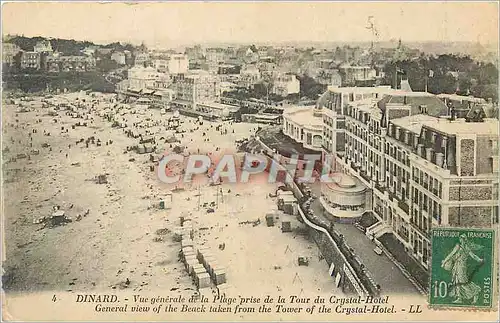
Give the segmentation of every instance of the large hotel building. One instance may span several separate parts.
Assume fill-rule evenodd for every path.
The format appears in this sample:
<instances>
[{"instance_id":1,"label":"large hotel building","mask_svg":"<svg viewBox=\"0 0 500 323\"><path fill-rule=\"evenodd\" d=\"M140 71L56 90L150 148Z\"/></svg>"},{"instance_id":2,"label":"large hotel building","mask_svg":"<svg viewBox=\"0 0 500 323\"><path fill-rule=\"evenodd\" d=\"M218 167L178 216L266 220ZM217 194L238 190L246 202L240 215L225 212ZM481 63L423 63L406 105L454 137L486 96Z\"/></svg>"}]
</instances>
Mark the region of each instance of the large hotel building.
<instances>
[{"instance_id":1,"label":"large hotel building","mask_svg":"<svg viewBox=\"0 0 500 323\"><path fill-rule=\"evenodd\" d=\"M323 119L323 154L336 156L335 164L330 166L336 171L345 174L346 179L336 185L322 184L320 201L326 217L336 221L357 221L367 212L378 221L366 228L367 234L379 240L388 239L399 242L400 248L428 270L430 251L430 229L435 226L466 227L490 227L498 222L498 123L496 106L481 99L451 95L435 95L424 92L412 92L408 84L402 84L402 90L395 90L388 87L342 88L330 88L318 101L315 115L321 114Z\"/></svg>"}]
</instances>

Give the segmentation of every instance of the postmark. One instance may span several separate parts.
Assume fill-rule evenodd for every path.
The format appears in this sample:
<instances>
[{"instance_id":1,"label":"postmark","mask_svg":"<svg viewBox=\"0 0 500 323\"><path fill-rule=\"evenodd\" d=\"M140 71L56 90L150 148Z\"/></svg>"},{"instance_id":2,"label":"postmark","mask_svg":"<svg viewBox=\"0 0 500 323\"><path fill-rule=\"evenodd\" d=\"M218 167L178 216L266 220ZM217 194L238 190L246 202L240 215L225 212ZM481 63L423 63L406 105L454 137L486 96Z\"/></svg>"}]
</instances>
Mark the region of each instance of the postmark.
<instances>
[{"instance_id":1,"label":"postmark","mask_svg":"<svg viewBox=\"0 0 500 323\"><path fill-rule=\"evenodd\" d=\"M482 308L492 308L494 301L494 271L495 257L494 253L495 239L495 232L490 229L450 228L434 228L431 233L432 255L430 273L429 304L433 307Z\"/></svg>"}]
</instances>

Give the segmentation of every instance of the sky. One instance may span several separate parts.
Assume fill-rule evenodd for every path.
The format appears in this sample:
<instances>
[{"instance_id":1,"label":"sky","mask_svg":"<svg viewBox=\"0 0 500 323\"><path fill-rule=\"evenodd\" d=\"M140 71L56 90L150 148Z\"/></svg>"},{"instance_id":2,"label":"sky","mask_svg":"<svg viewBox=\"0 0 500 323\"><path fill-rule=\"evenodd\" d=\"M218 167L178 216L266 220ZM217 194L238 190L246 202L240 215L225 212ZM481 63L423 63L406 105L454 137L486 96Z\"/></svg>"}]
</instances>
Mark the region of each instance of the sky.
<instances>
[{"instance_id":1,"label":"sky","mask_svg":"<svg viewBox=\"0 0 500 323\"><path fill-rule=\"evenodd\" d=\"M379 33L378 41L387 41L401 38L404 42L423 41L478 41L484 44L498 43L498 2L315 2L191 2L150 3L40 2L4 3L2 7L2 35L12 34L86 40L102 43L117 41L142 42L152 47L185 45L195 43L233 43L309 41L328 42L369 41L373 39L372 33L366 28L370 15Z\"/></svg>"}]
</instances>

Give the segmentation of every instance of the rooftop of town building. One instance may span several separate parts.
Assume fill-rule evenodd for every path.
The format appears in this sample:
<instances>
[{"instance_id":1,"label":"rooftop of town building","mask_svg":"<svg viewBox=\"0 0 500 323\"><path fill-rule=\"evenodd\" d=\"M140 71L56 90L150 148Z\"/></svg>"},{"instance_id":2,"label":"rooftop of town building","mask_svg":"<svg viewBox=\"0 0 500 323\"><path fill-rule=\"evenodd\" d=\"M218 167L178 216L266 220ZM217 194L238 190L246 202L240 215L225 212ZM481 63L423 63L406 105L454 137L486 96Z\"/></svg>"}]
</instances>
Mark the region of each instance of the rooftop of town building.
<instances>
[{"instance_id":1,"label":"rooftop of town building","mask_svg":"<svg viewBox=\"0 0 500 323\"><path fill-rule=\"evenodd\" d=\"M433 116L443 116L448 114L448 108L445 103L433 94L425 92L406 92L400 91L398 92L394 92L387 95L378 102L378 107L383 111L385 111L387 107L393 104L400 105L406 105L411 107L411 115L422 113L422 108L425 107L426 114Z\"/></svg>"},{"instance_id":2,"label":"rooftop of town building","mask_svg":"<svg viewBox=\"0 0 500 323\"><path fill-rule=\"evenodd\" d=\"M363 185L360 180L356 178L343 173L335 173L332 177L332 182L326 182L325 184L328 189L339 192L350 193L360 193L365 191L367 189Z\"/></svg>"},{"instance_id":3,"label":"rooftop of town building","mask_svg":"<svg viewBox=\"0 0 500 323\"><path fill-rule=\"evenodd\" d=\"M240 107L229 105L223 104L218 102L210 101L204 101L206 102L201 102L197 103L197 105L210 107L211 108L217 110L237 111L238 109L239 111Z\"/></svg>"},{"instance_id":4,"label":"rooftop of town building","mask_svg":"<svg viewBox=\"0 0 500 323\"><path fill-rule=\"evenodd\" d=\"M410 131L417 134L420 134L422 127L431 128L436 131L444 134L453 135L467 134L488 135L498 136L499 132L499 121L496 119L486 119L482 122L467 122L466 119L457 119L452 121L446 118L441 118L423 114L417 114L411 116L395 119L391 121L394 125Z\"/></svg>"},{"instance_id":5,"label":"rooftop of town building","mask_svg":"<svg viewBox=\"0 0 500 323\"><path fill-rule=\"evenodd\" d=\"M499 133L499 121L496 119L484 119L483 122L468 122L464 119L457 119L453 121L450 121L446 119L440 119L443 121L429 125L428 127L442 133L454 135L463 135L467 134L484 135L489 135L498 137Z\"/></svg>"},{"instance_id":6,"label":"rooftop of town building","mask_svg":"<svg viewBox=\"0 0 500 323\"><path fill-rule=\"evenodd\" d=\"M444 122L448 122L448 120L443 119L424 114L417 114L392 120L391 121L393 125L400 127L416 134L420 134L421 129L424 124L429 126L435 123Z\"/></svg>"},{"instance_id":7,"label":"rooftop of town building","mask_svg":"<svg viewBox=\"0 0 500 323\"><path fill-rule=\"evenodd\" d=\"M342 87L328 86L328 92L341 93L383 93L381 94L388 93L386 94L393 93L399 93L397 92L406 93L399 90L393 89L389 86L366 87Z\"/></svg>"},{"instance_id":8,"label":"rooftop of town building","mask_svg":"<svg viewBox=\"0 0 500 323\"><path fill-rule=\"evenodd\" d=\"M305 107L291 107L284 110L283 115L286 118L297 124L301 125L305 125L315 127L323 127L323 120L321 116L314 116L314 106L307 106Z\"/></svg>"},{"instance_id":9,"label":"rooftop of town building","mask_svg":"<svg viewBox=\"0 0 500 323\"><path fill-rule=\"evenodd\" d=\"M443 94L438 94L437 97L451 100L460 101L466 101L478 103L482 103L486 102L486 100L482 98L479 98L471 96L465 96L454 94L449 94L441 93Z\"/></svg>"}]
</instances>

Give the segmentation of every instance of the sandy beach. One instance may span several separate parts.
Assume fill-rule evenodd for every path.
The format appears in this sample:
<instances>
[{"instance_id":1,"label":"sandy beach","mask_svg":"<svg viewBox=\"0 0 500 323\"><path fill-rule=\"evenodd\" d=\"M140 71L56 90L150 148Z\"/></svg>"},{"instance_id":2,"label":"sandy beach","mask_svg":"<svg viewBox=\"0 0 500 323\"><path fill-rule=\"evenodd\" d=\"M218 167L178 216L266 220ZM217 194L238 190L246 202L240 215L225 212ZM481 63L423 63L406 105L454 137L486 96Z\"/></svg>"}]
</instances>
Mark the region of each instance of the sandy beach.
<instances>
[{"instance_id":1,"label":"sandy beach","mask_svg":"<svg viewBox=\"0 0 500 323\"><path fill-rule=\"evenodd\" d=\"M172 187L159 181L156 171L150 171L149 154L138 154L126 148L137 144L139 140L127 136L124 129L113 126L103 115L103 111L112 111L115 104L104 96L89 97L77 94L59 95L74 103L86 100L77 116L64 110L50 116L47 108L43 108L39 97L30 102L26 112L21 112L18 105L5 103L2 117L4 130L3 145L5 231L6 251L4 286L7 292L60 290L65 291L115 290L124 288L123 282L128 280L127 291L194 291L195 287L179 259L180 243L174 240L174 233L182 215L192 218L195 245L208 247L220 265L226 268L227 282L225 289L241 293L247 290L264 294L278 292L300 292L330 295L334 292L334 283L327 273L328 265L321 258L315 244L299 234L301 225L293 216L277 212L276 199L267 195L275 192L277 185L259 181L250 184L192 185L171 193ZM134 115L128 108L119 111L121 120L127 123L127 127L142 120L136 128L154 136L157 144L157 155L172 148L163 140L174 134L190 152L213 151L235 152L235 141L250 137L258 127L254 124L204 121L202 126L193 118L180 116L182 135L165 129L165 121L173 114L137 107ZM34 222L53 213L57 205L72 222L51 228ZM276 224L272 227L266 227L265 214L276 211ZM284 220L292 222L292 232L282 233L279 224ZM298 266L297 257L308 257L309 266ZM107 184L96 184L95 177L106 174ZM207 213L207 206L216 201L213 213ZM164 210L157 207L162 199L168 204ZM260 225L242 224L259 219ZM94 144L86 145L86 140L94 136ZM71 128L79 122L88 124Z\"/></svg>"}]
</instances>

